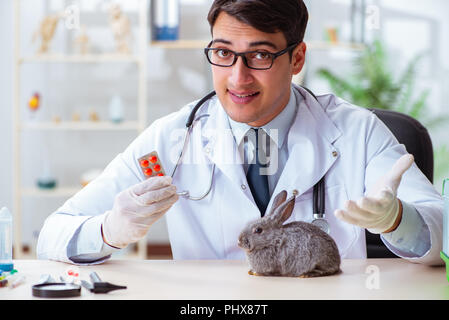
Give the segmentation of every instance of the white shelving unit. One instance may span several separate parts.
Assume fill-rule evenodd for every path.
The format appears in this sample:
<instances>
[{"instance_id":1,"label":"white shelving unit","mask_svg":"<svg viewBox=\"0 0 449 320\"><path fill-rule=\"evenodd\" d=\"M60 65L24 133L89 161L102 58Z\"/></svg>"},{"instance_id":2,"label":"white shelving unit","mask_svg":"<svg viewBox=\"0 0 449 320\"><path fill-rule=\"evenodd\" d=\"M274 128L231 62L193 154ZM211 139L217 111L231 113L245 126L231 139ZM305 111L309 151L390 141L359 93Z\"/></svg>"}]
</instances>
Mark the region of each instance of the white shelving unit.
<instances>
[{"instance_id":1,"label":"white shelving unit","mask_svg":"<svg viewBox=\"0 0 449 320\"><path fill-rule=\"evenodd\" d=\"M69 131L73 132L84 131L98 132L103 131L115 131L134 130L140 133L145 129L147 120L146 105L146 71L147 65L146 61L148 46L148 0L139 0L138 19L138 52L129 55L109 53L95 54L60 54L53 53L28 56L22 56L20 45L21 29L21 0L14 0L14 13L15 21L14 36L15 40L14 51L14 88L13 97L14 101L13 122L13 160L15 164L13 175L13 196L14 232L14 253L16 260L24 256L22 238L22 201L25 197L54 198L68 198L80 190L82 186L63 186L50 190L43 190L36 187L27 187L22 185L21 164L22 151L21 140L23 132L31 130L44 131ZM137 103L137 121L127 121L117 124L105 121L79 121L41 122L37 121L28 122L21 118L21 110L27 105L21 99L21 81L20 72L23 65L35 63L44 64L62 63L66 64L103 63L131 63L137 65L138 78L137 88L138 92ZM144 238L138 245L138 255L141 259L146 257L146 242Z\"/></svg>"}]
</instances>

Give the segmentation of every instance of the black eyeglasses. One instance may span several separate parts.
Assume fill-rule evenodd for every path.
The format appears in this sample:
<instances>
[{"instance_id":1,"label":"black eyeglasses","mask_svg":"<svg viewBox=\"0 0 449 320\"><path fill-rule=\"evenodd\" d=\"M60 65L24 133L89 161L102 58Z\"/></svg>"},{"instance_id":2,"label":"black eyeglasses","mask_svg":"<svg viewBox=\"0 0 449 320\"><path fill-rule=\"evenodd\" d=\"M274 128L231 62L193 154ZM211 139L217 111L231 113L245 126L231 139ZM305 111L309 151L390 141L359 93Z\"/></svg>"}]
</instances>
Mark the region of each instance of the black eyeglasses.
<instances>
[{"instance_id":1,"label":"black eyeglasses","mask_svg":"<svg viewBox=\"0 0 449 320\"><path fill-rule=\"evenodd\" d=\"M266 70L271 68L273 64L275 59L296 47L298 43L293 44L282 50L278 52L274 53L269 52L261 50L242 52L238 53L228 49L220 48L210 48L212 41L204 51L209 62L213 65L224 67L229 67L233 66L236 62L239 56L241 57L246 67L257 70Z\"/></svg>"}]
</instances>

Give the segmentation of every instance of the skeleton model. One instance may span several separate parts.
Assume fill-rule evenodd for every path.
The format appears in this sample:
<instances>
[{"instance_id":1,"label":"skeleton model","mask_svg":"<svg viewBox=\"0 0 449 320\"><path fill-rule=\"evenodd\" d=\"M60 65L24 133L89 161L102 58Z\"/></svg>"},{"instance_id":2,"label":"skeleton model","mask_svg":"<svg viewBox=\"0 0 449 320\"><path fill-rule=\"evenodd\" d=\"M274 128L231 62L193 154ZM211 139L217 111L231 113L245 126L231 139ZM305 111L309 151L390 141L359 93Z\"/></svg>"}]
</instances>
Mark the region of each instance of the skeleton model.
<instances>
[{"instance_id":1,"label":"skeleton model","mask_svg":"<svg viewBox=\"0 0 449 320\"><path fill-rule=\"evenodd\" d=\"M118 4L112 4L109 10L109 20L110 24L116 43L116 48L117 52L123 54L130 53L129 42L132 36L131 31L129 18L123 14L122 10Z\"/></svg>"},{"instance_id":2,"label":"skeleton model","mask_svg":"<svg viewBox=\"0 0 449 320\"><path fill-rule=\"evenodd\" d=\"M33 41L34 43L38 37L41 41L40 46L38 50L38 54L47 53L49 48L50 43L55 33L56 28L61 17L61 14L53 14L45 17L40 24L39 28L36 31L33 36Z\"/></svg>"}]
</instances>

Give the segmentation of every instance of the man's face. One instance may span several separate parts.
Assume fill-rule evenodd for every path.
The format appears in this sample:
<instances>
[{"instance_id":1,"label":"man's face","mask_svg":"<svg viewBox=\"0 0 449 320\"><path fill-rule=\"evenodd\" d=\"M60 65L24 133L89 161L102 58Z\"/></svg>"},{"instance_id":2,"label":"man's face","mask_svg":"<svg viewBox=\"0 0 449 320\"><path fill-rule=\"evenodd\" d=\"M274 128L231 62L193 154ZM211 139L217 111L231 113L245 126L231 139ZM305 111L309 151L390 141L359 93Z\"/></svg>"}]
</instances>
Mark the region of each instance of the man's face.
<instances>
[{"instance_id":1,"label":"man's face","mask_svg":"<svg viewBox=\"0 0 449 320\"><path fill-rule=\"evenodd\" d=\"M235 121L249 124L250 126L259 127L269 122L281 112L289 101L292 76L300 72L303 66L306 47L303 42L293 50L293 58L290 59L288 52L274 60L273 66L267 70L254 70L246 67L240 56L232 67L221 67L212 65L212 70L214 87L220 101L229 117ZM274 53L285 49L288 45L282 32L270 33L265 33L239 21L222 11L217 18L212 30L213 40L211 47L227 49L237 52L260 50Z\"/></svg>"}]
</instances>

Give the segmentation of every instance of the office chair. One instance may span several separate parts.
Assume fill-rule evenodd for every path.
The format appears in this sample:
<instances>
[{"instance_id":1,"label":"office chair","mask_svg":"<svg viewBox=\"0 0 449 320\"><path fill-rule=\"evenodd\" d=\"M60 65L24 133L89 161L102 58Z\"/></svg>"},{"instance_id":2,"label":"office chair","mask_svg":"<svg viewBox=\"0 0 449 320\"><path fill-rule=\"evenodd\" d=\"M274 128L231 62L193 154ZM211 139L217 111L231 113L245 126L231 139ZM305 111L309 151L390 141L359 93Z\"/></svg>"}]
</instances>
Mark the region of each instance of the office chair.
<instances>
[{"instance_id":1,"label":"office chair","mask_svg":"<svg viewBox=\"0 0 449 320\"><path fill-rule=\"evenodd\" d=\"M378 109L370 109L390 130L401 144L404 144L408 152L414 156L417 165L431 183L433 181L434 161L433 156L433 149L430 136L426 128L417 120L407 115L394 111ZM367 258L397 258L383 243L378 234L373 234L366 230Z\"/></svg>"}]
</instances>

